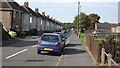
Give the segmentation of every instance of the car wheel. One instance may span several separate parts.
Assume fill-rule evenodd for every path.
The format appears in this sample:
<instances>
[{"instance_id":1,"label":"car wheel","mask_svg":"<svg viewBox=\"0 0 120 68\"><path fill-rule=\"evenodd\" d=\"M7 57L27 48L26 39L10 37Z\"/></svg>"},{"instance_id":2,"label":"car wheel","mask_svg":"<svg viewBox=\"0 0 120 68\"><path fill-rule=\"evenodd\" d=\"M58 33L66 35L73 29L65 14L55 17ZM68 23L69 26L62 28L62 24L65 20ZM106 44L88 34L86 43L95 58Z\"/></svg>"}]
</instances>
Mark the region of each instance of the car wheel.
<instances>
[{"instance_id":1,"label":"car wheel","mask_svg":"<svg viewBox=\"0 0 120 68\"><path fill-rule=\"evenodd\" d=\"M64 49L63 47L61 52L63 53Z\"/></svg>"},{"instance_id":2,"label":"car wheel","mask_svg":"<svg viewBox=\"0 0 120 68\"><path fill-rule=\"evenodd\" d=\"M61 56L63 54L59 53L58 52L57 56Z\"/></svg>"},{"instance_id":3,"label":"car wheel","mask_svg":"<svg viewBox=\"0 0 120 68\"><path fill-rule=\"evenodd\" d=\"M37 50L37 54L41 54L41 50Z\"/></svg>"},{"instance_id":4,"label":"car wheel","mask_svg":"<svg viewBox=\"0 0 120 68\"><path fill-rule=\"evenodd\" d=\"M14 37L10 37L13 39L14 39Z\"/></svg>"},{"instance_id":5,"label":"car wheel","mask_svg":"<svg viewBox=\"0 0 120 68\"><path fill-rule=\"evenodd\" d=\"M56 55L61 56L63 54L63 50L62 50Z\"/></svg>"}]
</instances>

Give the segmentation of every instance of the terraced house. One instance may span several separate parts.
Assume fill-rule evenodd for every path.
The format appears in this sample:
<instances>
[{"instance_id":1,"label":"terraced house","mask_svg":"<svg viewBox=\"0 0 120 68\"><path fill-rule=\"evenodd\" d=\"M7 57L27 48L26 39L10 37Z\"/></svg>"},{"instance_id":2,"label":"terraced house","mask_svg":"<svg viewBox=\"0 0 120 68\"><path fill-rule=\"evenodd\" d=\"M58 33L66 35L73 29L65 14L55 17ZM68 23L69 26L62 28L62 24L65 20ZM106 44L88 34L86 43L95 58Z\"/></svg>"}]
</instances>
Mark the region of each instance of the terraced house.
<instances>
[{"instance_id":1,"label":"terraced house","mask_svg":"<svg viewBox=\"0 0 120 68\"><path fill-rule=\"evenodd\" d=\"M63 26L60 24L62 23L56 20L51 17L51 19L49 15L45 15L45 12L39 13L39 9L38 8L34 8L36 9L34 10L29 7L29 2L24 2L24 5L20 6L22 5L20 5L16 2L9 2L5 1L7 2L1 2L2 6L0 6L0 12L2 13L1 17L2 15L2 23L4 27L13 29L15 28L19 28L23 31L29 31L30 29L34 29L34 28L38 30L38 32L50 32L59 30L63 29Z\"/></svg>"},{"instance_id":2,"label":"terraced house","mask_svg":"<svg viewBox=\"0 0 120 68\"><path fill-rule=\"evenodd\" d=\"M26 9L24 6L21 6L20 10L22 11L22 30L25 31L29 31L30 29L30 14Z\"/></svg>"},{"instance_id":3,"label":"terraced house","mask_svg":"<svg viewBox=\"0 0 120 68\"><path fill-rule=\"evenodd\" d=\"M37 24L38 20L36 19L38 19L38 15L29 7L29 3L27 2L25 2L24 5L23 5L30 14L30 29L37 28Z\"/></svg>"},{"instance_id":4,"label":"terraced house","mask_svg":"<svg viewBox=\"0 0 120 68\"><path fill-rule=\"evenodd\" d=\"M18 5L16 2L1 2L2 6L0 6L0 12L2 13L1 17L2 15L2 23L4 27L13 29L17 27L17 28L21 28L22 18L22 11L20 9L19 3Z\"/></svg>"}]
</instances>

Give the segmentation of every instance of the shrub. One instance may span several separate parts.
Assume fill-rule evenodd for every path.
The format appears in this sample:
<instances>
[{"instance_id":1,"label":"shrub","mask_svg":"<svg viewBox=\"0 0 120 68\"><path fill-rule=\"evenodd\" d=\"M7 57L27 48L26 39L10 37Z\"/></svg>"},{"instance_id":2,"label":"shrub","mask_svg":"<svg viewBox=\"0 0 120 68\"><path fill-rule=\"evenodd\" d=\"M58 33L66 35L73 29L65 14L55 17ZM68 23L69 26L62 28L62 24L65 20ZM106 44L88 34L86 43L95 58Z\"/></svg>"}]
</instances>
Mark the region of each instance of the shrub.
<instances>
[{"instance_id":1,"label":"shrub","mask_svg":"<svg viewBox=\"0 0 120 68\"><path fill-rule=\"evenodd\" d=\"M20 37L25 37L26 36L26 32L24 31L23 30L20 34Z\"/></svg>"},{"instance_id":2,"label":"shrub","mask_svg":"<svg viewBox=\"0 0 120 68\"><path fill-rule=\"evenodd\" d=\"M2 28L3 26L1 21L0 24L0 40L9 40L7 39L10 38L10 34L9 36L8 32L7 32ZM1 39L1 38L2 38L3 39Z\"/></svg>"},{"instance_id":3,"label":"shrub","mask_svg":"<svg viewBox=\"0 0 120 68\"><path fill-rule=\"evenodd\" d=\"M29 30L29 34L32 36L37 35L37 30L38 29L34 28Z\"/></svg>"},{"instance_id":4,"label":"shrub","mask_svg":"<svg viewBox=\"0 0 120 68\"><path fill-rule=\"evenodd\" d=\"M107 35L105 38L105 40L102 40L100 43L100 47L103 48L104 48L105 45L114 44L118 41L115 40L116 37L113 35Z\"/></svg>"},{"instance_id":5,"label":"shrub","mask_svg":"<svg viewBox=\"0 0 120 68\"><path fill-rule=\"evenodd\" d=\"M84 33L80 33L79 36L83 43L86 43L86 37Z\"/></svg>"},{"instance_id":6,"label":"shrub","mask_svg":"<svg viewBox=\"0 0 120 68\"><path fill-rule=\"evenodd\" d=\"M29 36L29 34L30 36L29 31L24 31L26 32L26 36Z\"/></svg>"}]
</instances>

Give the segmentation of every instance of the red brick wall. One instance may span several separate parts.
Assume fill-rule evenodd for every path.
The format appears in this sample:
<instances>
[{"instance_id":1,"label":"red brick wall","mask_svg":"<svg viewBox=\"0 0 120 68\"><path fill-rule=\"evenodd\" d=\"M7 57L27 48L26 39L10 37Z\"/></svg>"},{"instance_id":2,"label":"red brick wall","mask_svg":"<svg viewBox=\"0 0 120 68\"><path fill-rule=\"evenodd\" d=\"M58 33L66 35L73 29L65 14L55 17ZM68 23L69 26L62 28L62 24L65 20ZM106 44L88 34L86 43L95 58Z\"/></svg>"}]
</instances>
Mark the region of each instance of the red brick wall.
<instances>
[{"instance_id":1,"label":"red brick wall","mask_svg":"<svg viewBox=\"0 0 120 68\"><path fill-rule=\"evenodd\" d=\"M22 14L19 14L19 12L16 12L15 14L15 18L13 14L13 23L12 27L14 30L14 26L15 28L17 24L19 28L23 27L21 26L22 20ZM20 15L20 16L19 17L19 15Z\"/></svg>"},{"instance_id":2,"label":"red brick wall","mask_svg":"<svg viewBox=\"0 0 120 68\"><path fill-rule=\"evenodd\" d=\"M11 28L12 16L12 12L10 11L0 11L0 13L2 13L2 15L1 15L0 16L2 16L2 21L3 26L7 28Z\"/></svg>"}]
</instances>

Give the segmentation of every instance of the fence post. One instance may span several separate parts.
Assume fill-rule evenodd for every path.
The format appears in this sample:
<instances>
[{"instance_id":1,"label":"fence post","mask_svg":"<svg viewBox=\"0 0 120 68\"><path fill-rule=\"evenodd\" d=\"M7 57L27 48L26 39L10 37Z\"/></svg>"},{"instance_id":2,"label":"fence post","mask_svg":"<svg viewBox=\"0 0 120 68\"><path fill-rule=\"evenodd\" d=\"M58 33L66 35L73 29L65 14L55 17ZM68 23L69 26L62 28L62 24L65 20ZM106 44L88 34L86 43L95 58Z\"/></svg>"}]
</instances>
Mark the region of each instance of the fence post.
<instances>
[{"instance_id":1,"label":"fence post","mask_svg":"<svg viewBox=\"0 0 120 68\"><path fill-rule=\"evenodd\" d=\"M111 54L108 54L108 66L111 66L112 64L112 62L110 58L112 58Z\"/></svg>"},{"instance_id":2,"label":"fence post","mask_svg":"<svg viewBox=\"0 0 120 68\"><path fill-rule=\"evenodd\" d=\"M103 47L101 50L101 65L105 63L105 52L104 54L105 50Z\"/></svg>"}]
</instances>

